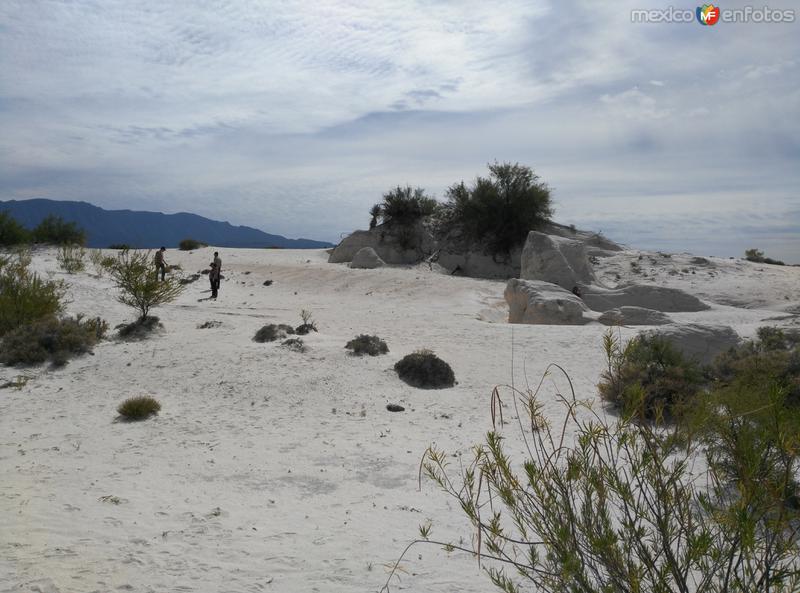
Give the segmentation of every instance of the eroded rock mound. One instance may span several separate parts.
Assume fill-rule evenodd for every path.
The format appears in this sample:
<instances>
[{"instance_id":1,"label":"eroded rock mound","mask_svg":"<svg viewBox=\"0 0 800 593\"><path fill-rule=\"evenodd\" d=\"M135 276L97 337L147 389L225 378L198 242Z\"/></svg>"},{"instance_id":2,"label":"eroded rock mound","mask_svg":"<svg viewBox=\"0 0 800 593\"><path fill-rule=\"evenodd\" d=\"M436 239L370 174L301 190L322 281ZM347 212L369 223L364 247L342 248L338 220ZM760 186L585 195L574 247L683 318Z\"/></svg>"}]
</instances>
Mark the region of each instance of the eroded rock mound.
<instances>
[{"instance_id":1,"label":"eroded rock mound","mask_svg":"<svg viewBox=\"0 0 800 593\"><path fill-rule=\"evenodd\" d=\"M435 251L435 241L432 235L421 222L411 227L405 227L398 225L381 225L369 230L357 230L341 241L333 250L329 258L329 263L342 263L351 262L355 256L362 248L369 247L387 264L410 264L417 263Z\"/></svg>"},{"instance_id":2,"label":"eroded rock mound","mask_svg":"<svg viewBox=\"0 0 800 593\"><path fill-rule=\"evenodd\" d=\"M662 312L641 307L631 306L623 306L618 308L608 310L598 317L598 321L603 324L611 326L618 325L662 325L671 323L670 317Z\"/></svg>"},{"instance_id":3,"label":"eroded rock mound","mask_svg":"<svg viewBox=\"0 0 800 593\"><path fill-rule=\"evenodd\" d=\"M590 309L602 312L627 306L644 308L662 312L694 312L706 310L710 308L698 298L679 289L650 285L633 284L610 289L594 285L581 287L581 296Z\"/></svg>"},{"instance_id":4,"label":"eroded rock mound","mask_svg":"<svg viewBox=\"0 0 800 593\"><path fill-rule=\"evenodd\" d=\"M351 268L368 269L373 269L385 265L385 263L375 251L372 247L363 247L355 254L349 265Z\"/></svg>"},{"instance_id":5,"label":"eroded rock mound","mask_svg":"<svg viewBox=\"0 0 800 593\"><path fill-rule=\"evenodd\" d=\"M579 297L555 284L542 281L532 280L510 279L507 284L504 295L509 307L509 323L564 325L584 324L590 320L583 315L589 310Z\"/></svg>"},{"instance_id":6,"label":"eroded rock mound","mask_svg":"<svg viewBox=\"0 0 800 593\"><path fill-rule=\"evenodd\" d=\"M584 243L579 241L553 235L549 235L536 231L530 231L522 252L520 278L527 280L536 280L556 284L565 289L570 290L578 284L594 282L595 277L588 259Z\"/></svg>"},{"instance_id":7,"label":"eroded rock mound","mask_svg":"<svg viewBox=\"0 0 800 593\"><path fill-rule=\"evenodd\" d=\"M679 350L687 357L691 358L702 364L710 363L715 356L739 344L740 338L736 332L729 326L693 324L669 324L661 327L657 330L653 330L647 333L664 338Z\"/></svg>"}]
</instances>

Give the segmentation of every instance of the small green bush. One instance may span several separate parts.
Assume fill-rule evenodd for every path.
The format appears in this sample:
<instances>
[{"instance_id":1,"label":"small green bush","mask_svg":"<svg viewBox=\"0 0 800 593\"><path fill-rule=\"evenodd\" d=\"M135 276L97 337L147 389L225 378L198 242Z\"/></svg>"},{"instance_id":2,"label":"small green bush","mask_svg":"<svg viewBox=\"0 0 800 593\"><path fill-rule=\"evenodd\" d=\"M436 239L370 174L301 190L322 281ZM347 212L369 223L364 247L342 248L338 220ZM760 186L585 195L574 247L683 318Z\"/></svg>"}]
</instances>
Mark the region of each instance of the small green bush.
<instances>
[{"instance_id":1,"label":"small green bush","mask_svg":"<svg viewBox=\"0 0 800 593\"><path fill-rule=\"evenodd\" d=\"M14 246L29 243L31 239L30 232L11 216L6 210L0 211L0 246Z\"/></svg>"},{"instance_id":2,"label":"small green bush","mask_svg":"<svg viewBox=\"0 0 800 593\"><path fill-rule=\"evenodd\" d=\"M190 238L187 238L180 241L179 245L179 249L185 251L190 251L198 249L207 246L207 244Z\"/></svg>"},{"instance_id":3,"label":"small green bush","mask_svg":"<svg viewBox=\"0 0 800 593\"><path fill-rule=\"evenodd\" d=\"M138 421L146 419L153 415L157 414L161 409L160 403L154 398L147 396L140 396L127 399L117 407L117 411L122 418L128 421Z\"/></svg>"},{"instance_id":4,"label":"small green bush","mask_svg":"<svg viewBox=\"0 0 800 593\"><path fill-rule=\"evenodd\" d=\"M70 244L62 244L59 248L56 258L61 269L69 274L73 274L84 271L85 267L84 259L86 254L85 250L82 246Z\"/></svg>"},{"instance_id":5,"label":"small green bush","mask_svg":"<svg viewBox=\"0 0 800 593\"><path fill-rule=\"evenodd\" d=\"M7 365L22 364L40 364L50 360L55 366L63 366L71 357L90 352L94 345L105 336L108 326L106 322L99 318L84 319L81 315L74 317L42 319L19 327L5 335L0 343L0 362Z\"/></svg>"},{"instance_id":6,"label":"small green bush","mask_svg":"<svg viewBox=\"0 0 800 593\"><path fill-rule=\"evenodd\" d=\"M389 349L385 341L374 335L361 334L348 342L344 348L351 350L351 354L357 356L367 355L372 356L376 356L388 353Z\"/></svg>"},{"instance_id":7,"label":"small green bush","mask_svg":"<svg viewBox=\"0 0 800 593\"><path fill-rule=\"evenodd\" d=\"M294 328L286 324L268 324L259 329L253 337L253 341L261 343L269 342L285 338L290 334L294 334L295 332Z\"/></svg>"},{"instance_id":8,"label":"small green bush","mask_svg":"<svg viewBox=\"0 0 800 593\"><path fill-rule=\"evenodd\" d=\"M48 215L32 230L32 237L35 242L54 245L63 245L67 244L76 245L85 245L86 241L86 234L84 230L79 228L75 222L68 222L58 216L52 215Z\"/></svg>"},{"instance_id":9,"label":"small green bush","mask_svg":"<svg viewBox=\"0 0 800 593\"><path fill-rule=\"evenodd\" d=\"M427 389L437 389L451 387L456 383L453 371L449 365L429 350L419 350L411 354L407 355L397 362L394 367L400 378L411 386Z\"/></svg>"},{"instance_id":10,"label":"small green bush","mask_svg":"<svg viewBox=\"0 0 800 593\"><path fill-rule=\"evenodd\" d=\"M694 362L686 359L668 342L658 336L642 335L635 337L623 346L611 331L604 336L604 345L607 358L607 367L598 386L601 397L623 412L624 416L644 420L670 419L683 412L704 385L702 369Z\"/></svg>"},{"instance_id":11,"label":"small green bush","mask_svg":"<svg viewBox=\"0 0 800 593\"><path fill-rule=\"evenodd\" d=\"M67 290L62 282L44 280L28 270L29 258L25 252L20 252L17 256L0 258L0 336L20 326L45 318L55 316L63 310L62 300Z\"/></svg>"},{"instance_id":12,"label":"small green bush","mask_svg":"<svg viewBox=\"0 0 800 593\"><path fill-rule=\"evenodd\" d=\"M155 332L164 327L157 316L148 316L144 318L139 318L133 322L125 324L121 324L116 327L117 333L120 338L131 341L145 339L152 335Z\"/></svg>"},{"instance_id":13,"label":"small green bush","mask_svg":"<svg viewBox=\"0 0 800 593\"><path fill-rule=\"evenodd\" d=\"M185 285L180 282L181 278L172 274L162 281L155 272L153 261L150 252L136 251L121 251L110 270L110 274L120 292L117 296L118 301L135 309L139 312L140 319L145 320L152 308L171 302L177 298L185 289Z\"/></svg>"}]
</instances>

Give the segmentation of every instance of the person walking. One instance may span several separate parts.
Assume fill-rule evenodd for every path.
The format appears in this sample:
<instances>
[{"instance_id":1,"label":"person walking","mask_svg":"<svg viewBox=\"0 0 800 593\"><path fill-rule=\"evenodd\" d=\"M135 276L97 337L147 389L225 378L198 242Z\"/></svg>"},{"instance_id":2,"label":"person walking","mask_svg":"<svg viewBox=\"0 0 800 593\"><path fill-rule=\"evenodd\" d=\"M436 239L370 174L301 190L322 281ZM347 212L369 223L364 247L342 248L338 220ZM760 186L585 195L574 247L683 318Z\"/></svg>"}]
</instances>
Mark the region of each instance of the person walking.
<instances>
[{"instance_id":1,"label":"person walking","mask_svg":"<svg viewBox=\"0 0 800 593\"><path fill-rule=\"evenodd\" d=\"M155 254L156 278L158 278L160 272L161 277L161 281L164 281L167 268L167 265L164 258L164 254L166 249L163 245Z\"/></svg>"}]
</instances>

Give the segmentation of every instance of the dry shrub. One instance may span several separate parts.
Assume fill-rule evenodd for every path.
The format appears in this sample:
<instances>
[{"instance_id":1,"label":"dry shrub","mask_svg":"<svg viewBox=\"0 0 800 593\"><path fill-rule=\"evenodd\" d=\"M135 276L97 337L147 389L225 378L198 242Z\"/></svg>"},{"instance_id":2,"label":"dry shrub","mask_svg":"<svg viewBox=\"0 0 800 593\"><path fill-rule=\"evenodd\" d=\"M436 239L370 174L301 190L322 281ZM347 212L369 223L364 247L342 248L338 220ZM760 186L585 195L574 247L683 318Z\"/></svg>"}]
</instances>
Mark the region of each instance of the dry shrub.
<instances>
[{"instance_id":1,"label":"dry shrub","mask_svg":"<svg viewBox=\"0 0 800 593\"><path fill-rule=\"evenodd\" d=\"M374 335L361 334L348 342L344 348L351 350L351 354L357 356L367 355L372 356L376 356L388 353L389 349L385 341Z\"/></svg>"},{"instance_id":2,"label":"dry shrub","mask_svg":"<svg viewBox=\"0 0 800 593\"><path fill-rule=\"evenodd\" d=\"M117 411L124 420L131 421L137 421L146 419L152 415L156 414L160 411L161 407L160 403L154 398L147 396L140 396L127 399L117 407Z\"/></svg>"},{"instance_id":3,"label":"dry shrub","mask_svg":"<svg viewBox=\"0 0 800 593\"><path fill-rule=\"evenodd\" d=\"M253 337L253 341L261 343L270 342L285 338L289 335L295 333L295 329L286 324L268 324L259 329Z\"/></svg>"},{"instance_id":4,"label":"dry shrub","mask_svg":"<svg viewBox=\"0 0 800 593\"><path fill-rule=\"evenodd\" d=\"M19 327L4 336L1 343L0 362L10 365L17 364L40 364L49 360L56 366L63 366L72 357L89 352L98 341L103 338L108 328L107 322L99 318L85 319L79 315L75 317L57 318L53 317L36 321Z\"/></svg>"},{"instance_id":5,"label":"dry shrub","mask_svg":"<svg viewBox=\"0 0 800 593\"><path fill-rule=\"evenodd\" d=\"M418 350L397 362L394 367L400 378L408 384L415 387L426 389L437 389L451 387L455 384L455 378L451 366L429 350Z\"/></svg>"}]
</instances>

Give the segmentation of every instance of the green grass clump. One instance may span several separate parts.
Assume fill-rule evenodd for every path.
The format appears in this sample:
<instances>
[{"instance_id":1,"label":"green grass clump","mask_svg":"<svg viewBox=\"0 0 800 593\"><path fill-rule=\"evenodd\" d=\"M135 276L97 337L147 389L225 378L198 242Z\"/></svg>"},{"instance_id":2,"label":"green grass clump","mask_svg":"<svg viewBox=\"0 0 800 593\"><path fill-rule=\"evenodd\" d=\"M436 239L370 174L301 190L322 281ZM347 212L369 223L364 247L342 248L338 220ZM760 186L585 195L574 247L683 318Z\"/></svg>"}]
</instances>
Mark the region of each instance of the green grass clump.
<instances>
[{"instance_id":1,"label":"green grass clump","mask_svg":"<svg viewBox=\"0 0 800 593\"><path fill-rule=\"evenodd\" d=\"M91 351L94 345L105 336L108 328L107 322L99 318L84 319L81 315L74 317L57 318L53 317L36 321L19 327L5 335L0 343L0 362L7 365L24 364L41 364L49 360L56 366L63 366L71 358Z\"/></svg>"},{"instance_id":2,"label":"green grass clump","mask_svg":"<svg viewBox=\"0 0 800 593\"><path fill-rule=\"evenodd\" d=\"M154 398L147 396L140 396L127 399L117 407L117 411L124 420L131 421L138 421L146 419L152 415L156 414L160 411L161 407L160 403Z\"/></svg>"},{"instance_id":3,"label":"green grass clump","mask_svg":"<svg viewBox=\"0 0 800 593\"><path fill-rule=\"evenodd\" d=\"M452 387L455 383L454 373L450 365L441 359L429 350L419 350L406 356L396 363L394 367L400 378L411 386L426 389L438 389Z\"/></svg>"},{"instance_id":4,"label":"green grass clump","mask_svg":"<svg viewBox=\"0 0 800 593\"><path fill-rule=\"evenodd\" d=\"M253 340L260 343L271 342L280 339L285 339L288 335L296 333L295 332L294 328L286 324L268 324L259 329L254 336Z\"/></svg>"},{"instance_id":5,"label":"green grass clump","mask_svg":"<svg viewBox=\"0 0 800 593\"><path fill-rule=\"evenodd\" d=\"M351 350L351 354L357 356L367 355L372 356L376 356L388 353L389 349L385 341L374 335L361 334L348 342L344 348Z\"/></svg>"}]
</instances>

